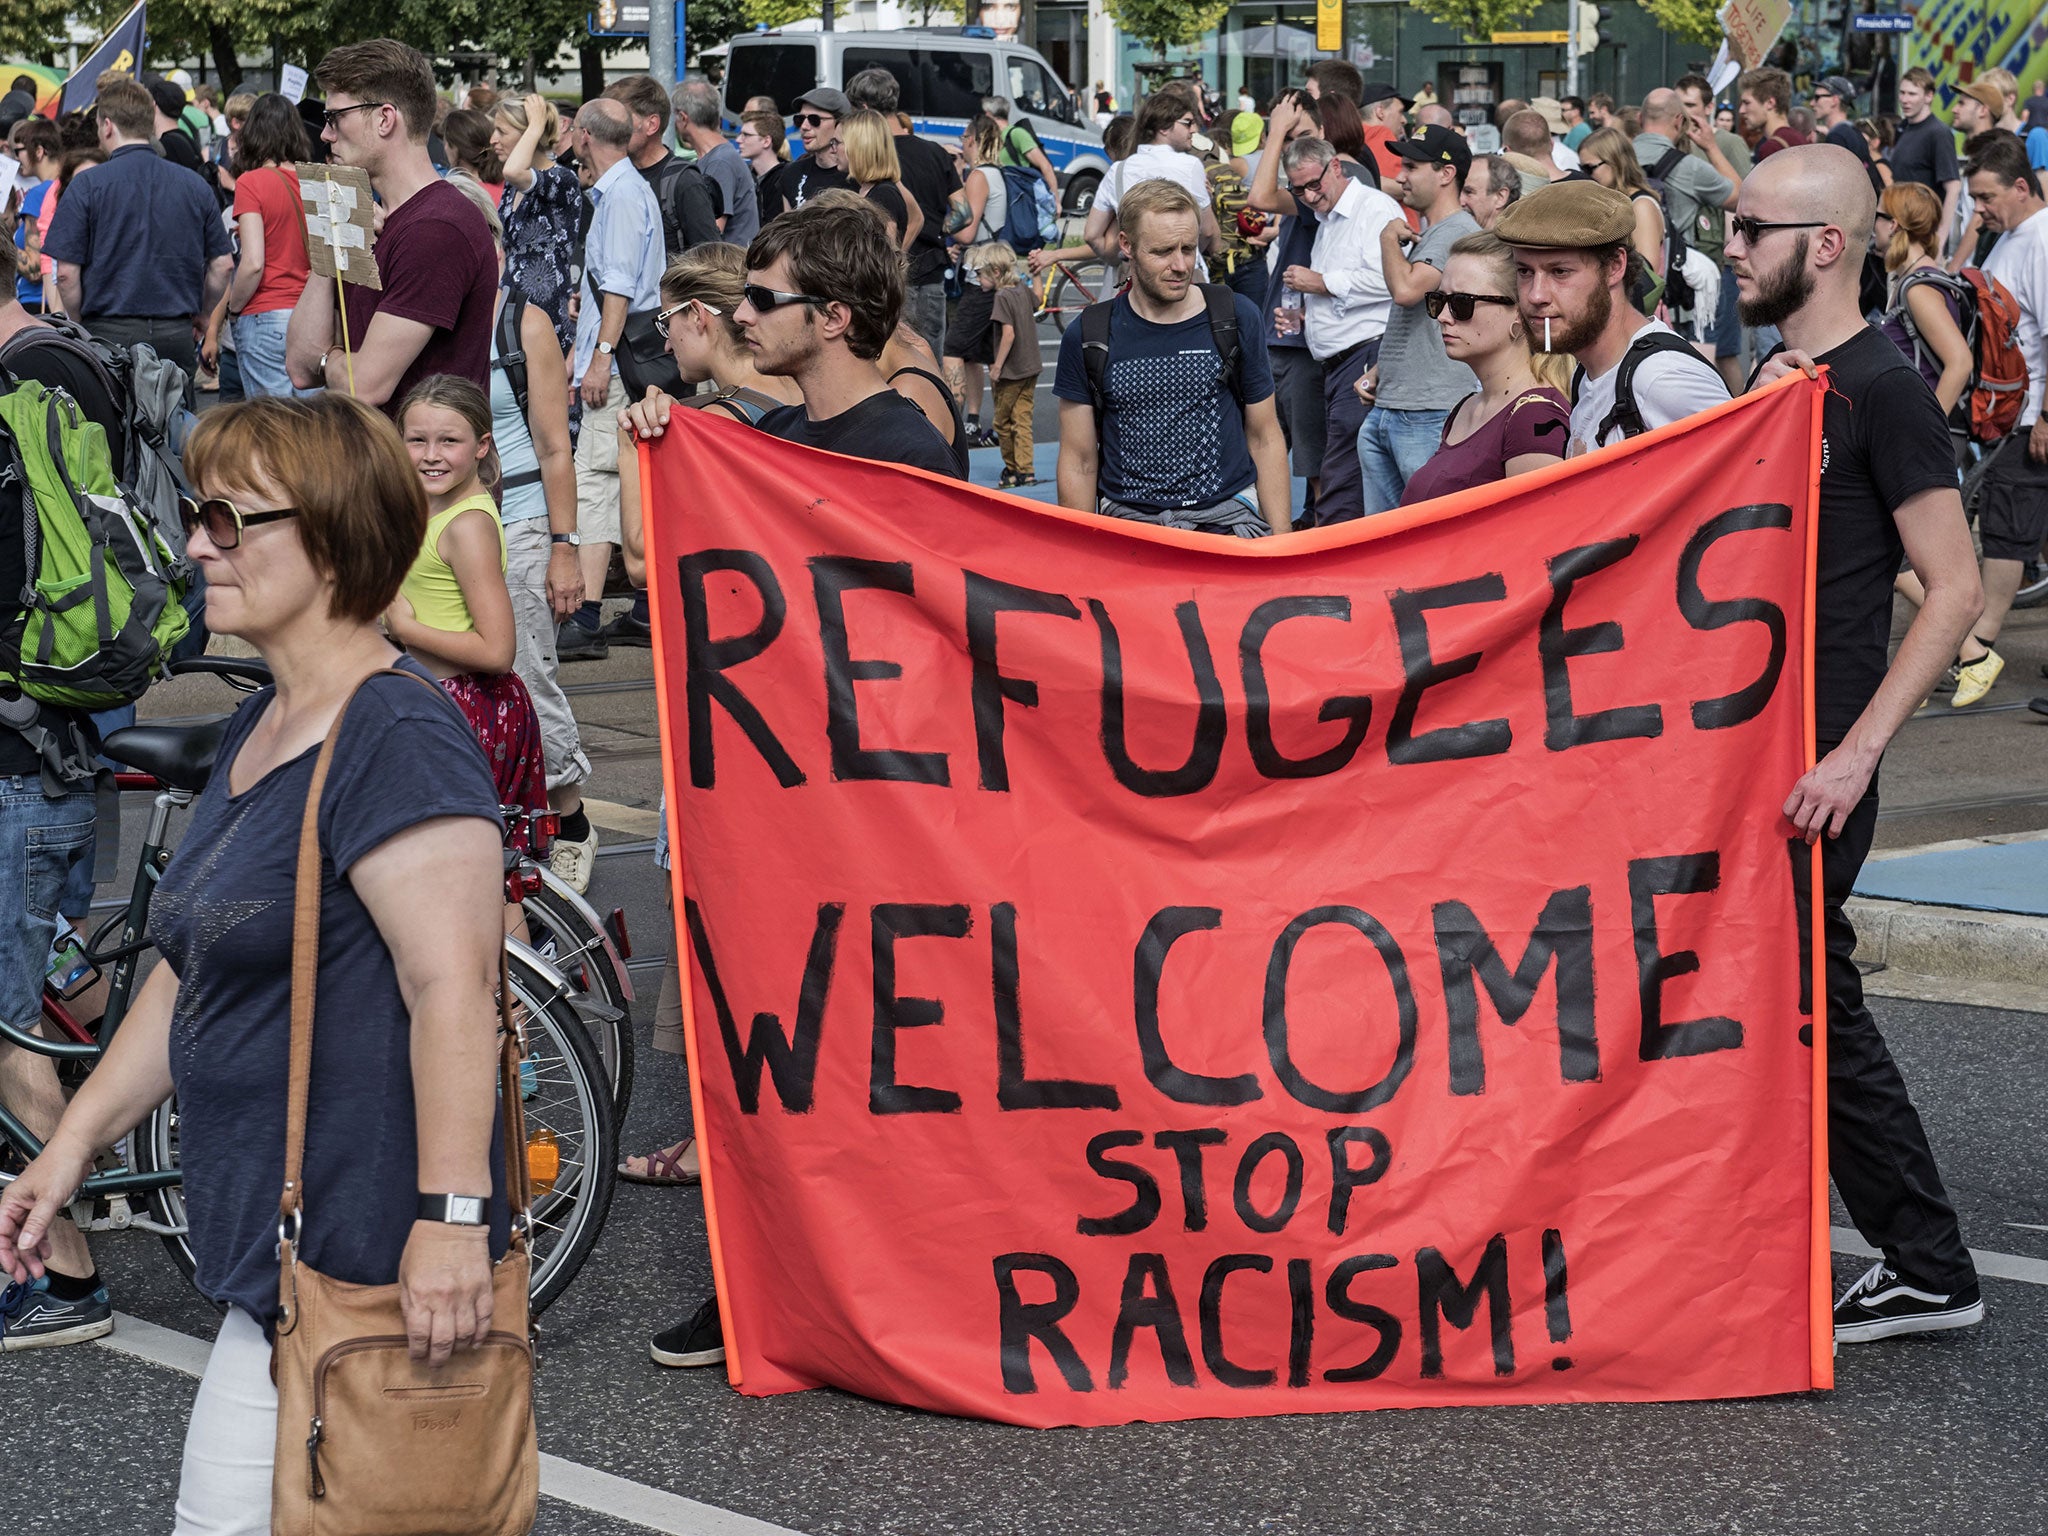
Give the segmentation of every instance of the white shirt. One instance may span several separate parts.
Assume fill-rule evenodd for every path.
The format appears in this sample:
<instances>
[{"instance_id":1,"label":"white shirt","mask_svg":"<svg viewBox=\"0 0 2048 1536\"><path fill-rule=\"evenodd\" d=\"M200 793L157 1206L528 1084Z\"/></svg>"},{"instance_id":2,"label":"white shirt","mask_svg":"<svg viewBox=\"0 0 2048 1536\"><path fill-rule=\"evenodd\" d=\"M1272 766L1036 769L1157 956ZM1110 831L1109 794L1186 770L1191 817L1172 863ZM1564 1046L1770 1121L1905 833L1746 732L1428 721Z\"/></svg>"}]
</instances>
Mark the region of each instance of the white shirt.
<instances>
[{"instance_id":1,"label":"white shirt","mask_svg":"<svg viewBox=\"0 0 2048 1536\"><path fill-rule=\"evenodd\" d=\"M1163 144L1149 144L1140 147L1112 169L1099 185L1096 195L1096 204L1113 213L1127 190L1145 179L1165 179L1175 181L1189 191L1201 207L1210 203L1210 192L1202 164L1194 155L1173 149Z\"/></svg>"},{"instance_id":2,"label":"white shirt","mask_svg":"<svg viewBox=\"0 0 2048 1536\"><path fill-rule=\"evenodd\" d=\"M1551 159L1556 166L1568 172L1577 172L1582 167L1577 150L1566 148L1562 138L1552 138Z\"/></svg>"},{"instance_id":3,"label":"white shirt","mask_svg":"<svg viewBox=\"0 0 2048 1536\"><path fill-rule=\"evenodd\" d=\"M2028 428L2042 413L2044 382L2048 382L2048 371L2044 371L2044 323L2048 323L2048 210L2042 210L1999 237L1981 266L1983 271L2008 287L2022 310L2016 336L2029 373L2028 392L2019 425Z\"/></svg>"},{"instance_id":4,"label":"white shirt","mask_svg":"<svg viewBox=\"0 0 2048 1536\"><path fill-rule=\"evenodd\" d=\"M1328 212L1321 215L1309 263L1330 291L1327 295L1305 293L1305 334L1311 354L1320 361L1384 334L1393 307L1382 264L1380 232L1388 223L1405 219L1399 204L1385 193L1346 178L1342 195Z\"/></svg>"},{"instance_id":5,"label":"white shirt","mask_svg":"<svg viewBox=\"0 0 2048 1536\"><path fill-rule=\"evenodd\" d=\"M1692 359L1661 351L1641 361L1633 377L1632 392L1647 429L1654 429L1729 400L1729 393L1716 369L1695 353ZM1617 424L1602 441L1594 442L1595 431L1614 407L1620 360L1600 376L1587 376L1582 382L1571 414L1568 458L1623 440L1624 434ZM1677 334L1670 326L1654 320L1637 332L1635 339L1652 331Z\"/></svg>"}]
</instances>

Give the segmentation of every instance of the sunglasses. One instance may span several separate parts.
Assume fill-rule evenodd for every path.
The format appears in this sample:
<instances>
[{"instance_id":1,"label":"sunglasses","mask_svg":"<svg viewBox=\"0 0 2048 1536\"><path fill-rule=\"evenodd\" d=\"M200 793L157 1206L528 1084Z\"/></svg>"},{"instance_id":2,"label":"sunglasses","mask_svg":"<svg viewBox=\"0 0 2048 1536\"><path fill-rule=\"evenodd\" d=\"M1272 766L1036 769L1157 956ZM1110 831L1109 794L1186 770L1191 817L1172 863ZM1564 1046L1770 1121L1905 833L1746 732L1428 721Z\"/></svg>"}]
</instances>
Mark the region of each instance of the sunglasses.
<instances>
[{"instance_id":1,"label":"sunglasses","mask_svg":"<svg viewBox=\"0 0 2048 1536\"><path fill-rule=\"evenodd\" d=\"M807 294L777 291L763 286L749 284L743 288L744 300L759 312L764 314L776 308L794 304L822 305L832 301Z\"/></svg>"},{"instance_id":2,"label":"sunglasses","mask_svg":"<svg viewBox=\"0 0 2048 1536\"><path fill-rule=\"evenodd\" d=\"M670 321L672 317L694 306L701 308L708 316L717 317L722 316L722 310L699 299L691 299L677 305L658 311L655 317L654 325L660 339L667 340L670 336Z\"/></svg>"},{"instance_id":3,"label":"sunglasses","mask_svg":"<svg viewBox=\"0 0 2048 1536\"><path fill-rule=\"evenodd\" d=\"M1754 245L1764 233L1781 230L1826 227L1826 221L1762 221L1744 216L1731 216L1730 227L1743 238L1746 244Z\"/></svg>"},{"instance_id":4,"label":"sunglasses","mask_svg":"<svg viewBox=\"0 0 2048 1536\"><path fill-rule=\"evenodd\" d=\"M325 110L322 114L326 127L330 130L338 130L342 118L353 112L374 109L390 105L388 102L374 101L359 103L341 108Z\"/></svg>"},{"instance_id":5,"label":"sunglasses","mask_svg":"<svg viewBox=\"0 0 2048 1536\"><path fill-rule=\"evenodd\" d=\"M1448 306L1456 322L1463 323L1472 320L1477 304L1488 304L1513 307L1517 299L1497 295L1447 291L1439 289L1424 295L1425 311L1431 319L1437 319Z\"/></svg>"},{"instance_id":6,"label":"sunglasses","mask_svg":"<svg viewBox=\"0 0 2048 1536\"><path fill-rule=\"evenodd\" d=\"M815 113L794 114L792 121L794 125L801 127L807 126L813 128L822 127L827 121L837 121L831 116Z\"/></svg>"},{"instance_id":7,"label":"sunglasses","mask_svg":"<svg viewBox=\"0 0 2048 1536\"><path fill-rule=\"evenodd\" d=\"M196 529L203 529L214 548L223 552L239 546L244 528L299 516L299 509L289 508L245 512L226 498L208 498L201 500L179 496L179 510L182 529L188 541Z\"/></svg>"}]
</instances>

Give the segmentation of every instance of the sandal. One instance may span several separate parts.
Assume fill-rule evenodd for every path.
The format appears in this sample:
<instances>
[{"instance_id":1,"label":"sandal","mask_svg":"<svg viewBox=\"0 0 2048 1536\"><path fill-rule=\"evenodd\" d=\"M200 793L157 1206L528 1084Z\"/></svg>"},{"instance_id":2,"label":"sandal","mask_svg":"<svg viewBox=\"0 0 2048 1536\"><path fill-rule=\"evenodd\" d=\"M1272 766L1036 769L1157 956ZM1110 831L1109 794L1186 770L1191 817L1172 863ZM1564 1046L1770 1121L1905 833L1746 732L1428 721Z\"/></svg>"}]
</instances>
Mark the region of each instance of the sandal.
<instances>
[{"instance_id":1,"label":"sandal","mask_svg":"<svg viewBox=\"0 0 2048 1536\"><path fill-rule=\"evenodd\" d=\"M617 1175L628 1182L661 1186L695 1185L700 1182L693 1136L648 1154L629 1156L617 1166Z\"/></svg>"}]
</instances>

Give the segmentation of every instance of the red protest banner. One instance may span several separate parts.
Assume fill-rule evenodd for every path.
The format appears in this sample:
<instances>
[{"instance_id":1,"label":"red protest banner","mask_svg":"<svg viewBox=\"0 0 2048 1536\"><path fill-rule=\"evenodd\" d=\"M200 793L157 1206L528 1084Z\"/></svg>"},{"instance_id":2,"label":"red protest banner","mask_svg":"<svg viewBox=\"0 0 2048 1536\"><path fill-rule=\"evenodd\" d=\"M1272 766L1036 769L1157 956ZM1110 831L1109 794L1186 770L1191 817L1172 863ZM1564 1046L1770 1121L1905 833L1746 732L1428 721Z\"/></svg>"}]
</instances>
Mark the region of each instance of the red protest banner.
<instances>
[{"instance_id":1,"label":"red protest banner","mask_svg":"<svg viewBox=\"0 0 2048 1536\"><path fill-rule=\"evenodd\" d=\"M903 1404L1040 1426L1410 1405L1753 1395L1831 1385L1822 1070L1802 992L1792 864L1806 857L1779 808L1810 756L1809 622L1820 392L1798 377L1677 426L1513 483L1286 540L1230 541L1047 509L948 481L778 443L690 412L644 458L655 636L697 1126L732 1381L759 1395L827 1384Z\"/></svg>"}]
</instances>

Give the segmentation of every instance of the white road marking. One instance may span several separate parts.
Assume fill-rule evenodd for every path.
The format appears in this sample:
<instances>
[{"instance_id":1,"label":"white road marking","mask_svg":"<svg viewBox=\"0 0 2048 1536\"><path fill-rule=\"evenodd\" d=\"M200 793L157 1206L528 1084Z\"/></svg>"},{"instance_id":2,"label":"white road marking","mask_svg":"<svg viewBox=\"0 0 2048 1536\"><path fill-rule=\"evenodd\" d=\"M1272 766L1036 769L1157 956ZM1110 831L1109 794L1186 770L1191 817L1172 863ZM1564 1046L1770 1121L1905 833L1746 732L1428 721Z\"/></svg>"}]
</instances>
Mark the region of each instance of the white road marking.
<instances>
[{"instance_id":1,"label":"white road marking","mask_svg":"<svg viewBox=\"0 0 2048 1536\"><path fill-rule=\"evenodd\" d=\"M544 1452L540 1458L541 1492L547 1497L669 1536L802 1536L789 1529L690 1499ZM198 1378L204 1371L211 1342L117 1311L115 1332L98 1342L110 1350Z\"/></svg>"},{"instance_id":2,"label":"white road marking","mask_svg":"<svg viewBox=\"0 0 2048 1536\"><path fill-rule=\"evenodd\" d=\"M2039 1259L1984 1250L1970 1249L1971 1254L1980 1276L2016 1281L2048 1287L2048 1260ZM1879 1251L1865 1243L1854 1229L1834 1227L1831 1231L1831 1241L1834 1252L1866 1258L1879 1258Z\"/></svg>"}]
</instances>

